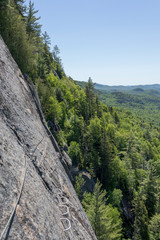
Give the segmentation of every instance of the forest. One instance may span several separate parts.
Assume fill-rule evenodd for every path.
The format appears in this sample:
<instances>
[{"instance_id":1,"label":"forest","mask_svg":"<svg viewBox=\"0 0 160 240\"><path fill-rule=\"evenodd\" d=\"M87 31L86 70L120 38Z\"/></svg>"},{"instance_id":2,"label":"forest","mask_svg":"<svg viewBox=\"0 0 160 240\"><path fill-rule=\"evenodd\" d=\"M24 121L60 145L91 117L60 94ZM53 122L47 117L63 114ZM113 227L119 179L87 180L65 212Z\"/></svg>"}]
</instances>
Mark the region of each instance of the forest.
<instances>
[{"instance_id":1,"label":"forest","mask_svg":"<svg viewBox=\"0 0 160 240\"><path fill-rule=\"evenodd\" d=\"M128 110L132 112L132 114L138 115L138 116L152 124L160 126L160 120L159 122L160 116L160 84L147 85L125 86L111 86L94 83L95 89L95 91L99 98L105 105L119 108ZM76 83L84 89L86 82L75 81Z\"/></svg>"},{"instance_id":2,"label":"forest","mask_svg":"<svg viewBox=\"0 0 160 240\"><path fill-rule=\"evenodd\" d=\"M111 106L113 106L131 111L143 119L153 124L160 126L160 120L159 122L160 116L160 89L154 89L154 85L153 87L151 84L150 89L145 90L142 88L134 88L133 90L125 91L119 91L117 92L113 91L111 92L98 90L97 93L99 97L100 100L105 104Z\"/></svg>"},{"instance_id":3,"label":"forest","mask_svg":"<svg viewBox=\"0 0 160 240\"><path fill-rule=\"evenodd\" d=\"M81 170L83 169L89 172L96 183L93 192L82 192L84 181L81 175L76 177L75 188L94 230L98 240L118 240L122 239L147 240L160 240L160 129L158 124L152 124L149 118L143 117L145 113L140 118L131 103L129 108L125 107L124 102L119 102L119 105L112 106L106 99L103 94L96 91L90 76L83 89L70 77L66 76L60 56L60 50L56 44L51 50L50 38L46 32L42 33L38 10L35 10L34 3L30 2L27 7L24 0L2 0L0 3L0 32L11 53L24 75L29 77L36 87L47 122L62 149L67 148L67 151L72 160L72 164ZM127 104L134 102L131 96L121 94L121 98L126 99ZM105 94L105 96L115 95L117 99L119 93ZM157 115L153 115L155 122L157 121L155 116L159 116L159 112L156 108ZM150 106L146 101L145 106ZM157 102L159 98L154 96ZM116 101L112 97L110 101ZM103 103L99 100L102 99Z\"/></svg>"}]
</instances>

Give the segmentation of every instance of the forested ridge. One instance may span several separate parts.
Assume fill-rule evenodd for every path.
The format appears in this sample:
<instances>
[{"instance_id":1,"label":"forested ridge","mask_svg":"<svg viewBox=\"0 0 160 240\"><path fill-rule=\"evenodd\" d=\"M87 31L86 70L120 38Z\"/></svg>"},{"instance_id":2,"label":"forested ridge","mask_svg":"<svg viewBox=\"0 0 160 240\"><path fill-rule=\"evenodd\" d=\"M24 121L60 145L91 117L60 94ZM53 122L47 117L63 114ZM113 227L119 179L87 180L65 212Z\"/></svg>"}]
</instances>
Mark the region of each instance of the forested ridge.
<instances>
[{"instance_id":1,"label":"forested ridge","mask_svg":"<svg viewBox=\"0 0 160 240\"><path fill-rule=\"evenodd\" d=\"M76 179L75 188L95 232L98 239L103 240L115 239L156 240L160 239L160 139L160 130L158 126L139 118L130 111L109 106L104 105L95 94L94 85L90 77L88 81L83 89L75 83L71 77L67 77L64 71L61 59L59 56L60 52L56 44L51 51L50 43L50 39L47 33L41 33L40 19L31 1L27 7L23 0L3 0L0 4L0 33L24 75L28 75L35 85L38 92L47 122L62 149L66 149L72 160L73 165L88 171L96 183L93 193L82 192L82 188L84 181L80 174Z\"/></svg>"},{"instance_id":2,"label":"forested ridge","mask_svg":"<svg viewBox=\"0 0 160 240\"><path fill-rule=\"evenodd\" d=\"M130 111L145 120L152 124L160 126L160 84L147 85L127 86L109 86L95 83L95 91L99 98L104 104L108 106L117 107L122 109L126 109ZM75 81L76 83L84 89L86 82Z\"/></svg>"},{"instance_id":3,"label":"forested ridge","mask_svg":"<svg viewBox=\"0 0 160 240\"><path fill-rule=\"evenodd\" d=\"M111 106L115 106L119 108L126 109L133 112L140 117L153 124L160 126L160 120L159 122L160 116L160 92L159 90L149 89L151 90L142 91L138 88L136 89L131 91L125 92L112 92L108 93L100 91L98 91L98 95L101 100L105 104Z\"/></svg>"}]
</instances>

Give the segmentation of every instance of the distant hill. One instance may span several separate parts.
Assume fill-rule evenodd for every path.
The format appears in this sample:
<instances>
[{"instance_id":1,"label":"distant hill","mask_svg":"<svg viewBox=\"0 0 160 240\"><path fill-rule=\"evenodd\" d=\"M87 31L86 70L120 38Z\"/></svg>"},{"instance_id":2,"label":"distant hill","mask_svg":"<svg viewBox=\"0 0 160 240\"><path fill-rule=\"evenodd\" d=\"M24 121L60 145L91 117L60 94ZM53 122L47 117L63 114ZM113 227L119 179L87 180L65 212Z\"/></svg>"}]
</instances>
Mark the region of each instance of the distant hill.
<instances>
[{"instance_id":1,"label":"distant hill","mask_svg":"<svg viewBox=\"0 0 160 240\"><path fill-rule=\"evenodd\" d=\"M148 121L153 124L159 125L160 127L160 84L145 85L125 86L111 86L99 84L95 83L95 90L100 99L105 105L110 106L114 106L119 108L128 110L135 113L138 116ZM76 84L80 85L83 89L86 83L87 82L80 82L76 81Z\"/></svg>"},{"instance_id":2,"label":"distant hill","mask_svg":"<svg viewBox=\"0 0 160 240\"><path fill-rule=\"evenodd\" d=\"M139 90L141 89L142 91L145 90L153 89L158 90L160 91L160 84L145 85L141 85L125 86L121 86L123 85L117 86L112 86L104 85L96 83L95 86L96 89L106 91L131 91L135 89Z\"/></svg>"},{"instance_id":3,"label":"distant hill","mask_svg":"<svg viewBox=\"0 0 160 240\"><path fill-rule=\"evenodd\" d=\"M139 85L125 86L122 85L114 86L105 85L97 83L94 83L95 89L105 91L111 92L118 91L118 92L125 91L132 91L143 92L145 90L156 90L160 91L160 84L143 85ZM75 80L75 83L82 87L83 89L84 87L87 82L83 81L79 81Z\"/></svg>"},{"instance_id":4,"label":"distant hill","mask_svg":"<svg viewBox=\"0 0 160 240\"><path fill-rule=\"evenodd\" d=\"M160 91L158 88L159 86L152 85L148 86L143 86L130 89L115 91L100 90L96 90L100 100L105 104L108 106L114 106L119 108L126 109L130 111L135 113L138 116L148 121L153 124L159 125L160 127Z\"/></svg>"}]
</instances>

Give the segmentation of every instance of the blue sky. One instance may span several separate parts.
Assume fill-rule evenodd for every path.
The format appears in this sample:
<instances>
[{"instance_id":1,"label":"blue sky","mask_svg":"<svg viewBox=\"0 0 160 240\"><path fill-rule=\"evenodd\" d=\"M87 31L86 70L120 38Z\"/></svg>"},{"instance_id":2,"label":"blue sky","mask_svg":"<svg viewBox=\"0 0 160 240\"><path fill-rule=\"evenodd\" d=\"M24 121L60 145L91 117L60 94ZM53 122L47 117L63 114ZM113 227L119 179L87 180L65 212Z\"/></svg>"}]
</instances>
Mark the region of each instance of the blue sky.
<instances>
[{"instance_id":1,"label":"blue sky","mask_svg":"<svg viewBox=\"0 0 160 240\"><path fill-rule=\"evenodd\" d=\"M37 16L41 16L40 23L43 25L42 30L47 32L51 38L52 48L56 43L60 50L60 54L66 74L76 80L87 81L90 76L94 82L110 85L126 85L149 84L160 83L160 1L158 0L57 0L33 0L35 7L39 12Z\"/></svg>"}]
</instances>

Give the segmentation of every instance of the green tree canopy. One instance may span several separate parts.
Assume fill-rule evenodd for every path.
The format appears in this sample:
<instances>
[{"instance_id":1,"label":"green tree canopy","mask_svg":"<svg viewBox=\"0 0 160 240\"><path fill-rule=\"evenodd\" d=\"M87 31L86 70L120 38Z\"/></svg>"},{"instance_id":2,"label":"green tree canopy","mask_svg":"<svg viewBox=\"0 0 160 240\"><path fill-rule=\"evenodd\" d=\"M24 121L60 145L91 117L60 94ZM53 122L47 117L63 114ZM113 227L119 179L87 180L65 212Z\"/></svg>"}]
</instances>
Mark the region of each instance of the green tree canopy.
<instances>
[{"instance_id":1,"label":"green tree canopy","mask_svg":"<svg viewBox=\"0 0 160 240\"><path fill-rule=\"evenodd\" d=\"M98 180L95 186L93 194L89 193L84 193L84 197L82 201L83 206L91 223L96 235L98 239L99 240L120 240L121 236L122 224L120 219L120 215L117 209L112 207L112 205L106 205L106 191L101 189L102 186Z\"/></svg>"}]
</instances>

